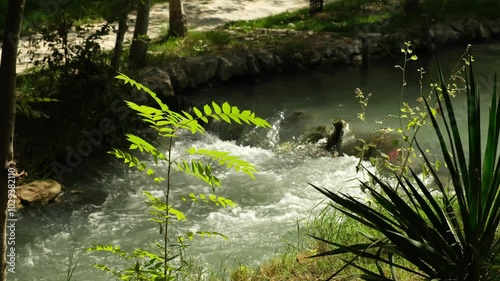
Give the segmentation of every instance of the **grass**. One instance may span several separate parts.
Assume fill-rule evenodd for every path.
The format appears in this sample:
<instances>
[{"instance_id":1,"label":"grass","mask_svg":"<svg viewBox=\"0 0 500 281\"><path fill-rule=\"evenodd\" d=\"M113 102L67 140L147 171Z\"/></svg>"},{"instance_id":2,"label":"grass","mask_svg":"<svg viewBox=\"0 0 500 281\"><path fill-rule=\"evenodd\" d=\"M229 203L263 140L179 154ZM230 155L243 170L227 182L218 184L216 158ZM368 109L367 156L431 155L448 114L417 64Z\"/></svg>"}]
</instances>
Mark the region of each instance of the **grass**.
<instances>
[{"instance_id":1,"label":"grass","mask_svg":"<svg viewBox=\"0 0 500 281\"><path fill-rule=\"evenodd\" d=\"M364 226L352 220L348 220L341 214L327 206L326 208L312 212L304 227L300 231L302 238L303 244L293 247L286 253L270 260L255 268L251 268L241 265L232 271L230 280L237 281L283 280L298 281L326 280L335 272L344 267L345 263L338 257L330 257L312 258L310 257L332 249L327 244L317 240L312 239L307 235L313 235L347 244L361 242L366 240L362 233L370 233L374 235L377 234ZM354 280L349 275L359 274L361 272L353 267L347 268L342 272L345 277L339 276L337 280ZM376 270L376 265L371 261L364 259L360 259L358 263L368 269ZM400 280L411 281L422 280L417 277L406 273L401 272ZM344 255L340 258L350 259L354 255Z\"/></svg>"},{"instance_id":2,"label":"grass","mask_svg":"<svg viewBox=\"0 0 500 281\"><path fill-rule=\"evenodd\" d=\"M302 40L301 35L293 36L279 37L263 33L241 30L234 31L232 30L212 30L208 31L191 31L185 38L170 38L162 43L161 39L150 44L148 52L148 65L162 64L167 60L182 57L187 57L198 56L206 54L216 54L230 51L246 49L251 49L255 50L264 49L270 50L279 49L285 52L294 52L305 49L308 44L313 44L316 40ZM128 56L125 52L124 57Z\"/></svg>"},{"instance_id":3,"label":"grass","mask_svg":"<svg viewBox=\"0 0 500 281\"><path fill-rule=\"evenodd\" d=\"M212 30L203 32L193 31L189 32L187 36L183 38L176 38L172 37L164 42L160 42L152 43L149 47L149 52L153 54L164 54L168 57L193 56L201 55L210 52L216 52L222 50L227 46L231 44L235 44L235 42L226 31L218 30Z\"/></svg>"},{"instance_id":4,"label":"grass","mask_svg":"<svg viewBox=\"0 0 500 281\"><path fill-rule=\"evenodd\" d=\"M227 24L225 28L244 28L248 29L257 28L290 29L302 31L329 32L337 32L347 34L351 34L359 32L378 32L399 30L406 27L410 27L420 23L420 19L404 16L398 4L403 1L383 0L340 0L324 5L323 12L310 16L308 8L290 11L267 17L254 20L242 21L237 21ZM500 2L492 0L486 1L467 1L463 0L453 1L439 1L424 1L423 12L438 20L477 18L497 18L500 7Z\"/></svg>"},{"instance_id":5,"label":"grass","mask_svg":"<svg viewBox=\"0 0 500 281\"><path fill-rule=\"evenodd\" d=\"M367 25L380 24L390 18L390 14L382 8L378 1L368 0L344 0L324 5L324 11L315 15L309 15L309 9L305 8L293 11L289 11L279 14L254 20L244 21L236 21L225 26L228 28L259 28L290 29L304 31L327 32L353 32Z\"/></svg>"}]
</instances>

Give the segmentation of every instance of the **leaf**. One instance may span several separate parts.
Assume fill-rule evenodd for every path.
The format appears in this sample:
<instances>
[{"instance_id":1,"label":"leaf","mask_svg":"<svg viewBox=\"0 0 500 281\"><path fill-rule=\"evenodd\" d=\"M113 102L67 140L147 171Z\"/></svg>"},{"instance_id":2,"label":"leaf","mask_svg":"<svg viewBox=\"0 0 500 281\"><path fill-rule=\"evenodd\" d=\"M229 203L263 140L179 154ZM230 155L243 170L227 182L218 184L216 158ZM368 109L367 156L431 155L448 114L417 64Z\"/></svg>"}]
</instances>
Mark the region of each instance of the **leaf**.
<instances>
[{"instance_id":1,"label":"leaf","mask_svg":"<svg viewBox=\"0 0 500 281\"><path fill-rule=\"evenodd\" d=\"M218 104L214 102L212 102L212 105L214 109L215 113L215 114L219 115L223 112L222 111Z\"/></svg>"},{"instance_id":2,"label":"leaf","mask_svg":"<svg viewBox=\"0 0 500 281\"><path fill-rule=\"evenodd\" d=\"M223 102L222 109L223 113L227 114L231 114L231 107L226 101L224 104Z\"/></svg>"},{"instance_id":3,"label":"leaf","mask_svg":"<svg viewBox=\"0 0 500 281\"><path fill-rule=\"evenodd\" d=\"M205 105L204 107L204 111L206 115L210 115L212 114L212 110L209 105Z\"/></svg>"},{"instance_id":4,"label":"leaf","mask_svg":"<svg viewBox=\"0 0 500 281\"><path fill-rule=\"evenodd\" d=\"M193 111L199 119L201 116L202 118L203 114L200 110L195 107L193 107Z\"/></svg>"},{"instance_id":5,"label":"leaf","mask_svg":"<svg viewBox=\"0 0 500 281\"><path fill-rule=\"evenodd\" d=\"M207 150L205 149L201 149L191 148L189 151L190 154L194 155L196 154L210 157L214 160L219 162L220 165L226 165L228 168L233 169L238 172L238 171L242 171L248 175L255 180L254 173L258 171L255 166L246 161L243 160L236 156L232 155L228 152Z\"/></svg>"},{"instance_id":6,"label":"leaf","mask_svg":"<svg viewBox=\"0 0 500 281\"><path fill-rule=\"evenodd\" d=\"M211 174L211 168L209 164L205 164L200 161L192 160L191 163L184 161L180 162L182 163L177 163L177 169L187 174L195 176L197 178L202 180L208 184L212 187L218 186L219 187L222 185L219 179Z\"/></svg>"},{"instance_id":7,"label":"leaf","mask_svg":"<svg viewBox=\"0 0 500 281\"><path fill-rule=\"evenodd\" d=\"M156 95L155 93L150 90L150 89L130 78L124 74L123 73L119 73L119 75L115 76L115 79L122 80L124 84L129 84L135 87L139 90L145 91L147 93L153 98L160 107L162 111L169 111L169 110L168 106L161 101Z\"/></svg>"}]
</instances>

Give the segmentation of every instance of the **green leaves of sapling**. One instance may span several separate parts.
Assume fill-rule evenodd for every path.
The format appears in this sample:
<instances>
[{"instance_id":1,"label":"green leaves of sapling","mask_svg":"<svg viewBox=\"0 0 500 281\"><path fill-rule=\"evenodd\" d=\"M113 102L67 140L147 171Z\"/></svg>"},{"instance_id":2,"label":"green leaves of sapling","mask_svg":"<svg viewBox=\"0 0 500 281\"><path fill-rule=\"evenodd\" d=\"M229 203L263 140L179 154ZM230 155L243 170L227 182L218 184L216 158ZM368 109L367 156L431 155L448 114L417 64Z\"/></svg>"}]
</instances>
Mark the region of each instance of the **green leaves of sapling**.
<instances>
[{"instance_id":1,"label":"green leaves of sapling","mask_svg":"<svg viewBox=\"0 0 500 281\"><path fill-rule=\"evenodd\" d=\"M117 247L107 246L96 246L89 251L102 251L121 256L127 260L134 258L135 261L122 270L113 270L104 265L94 265L112 274L122 280L173 280L182 269L170 265L174 259L181 259L180 264L185 264L183 252L185 248L184 241L185 237L191 240L196 236L207 237L218 236L227 239L224 235L218 232L203 231L189 232L178 237L176 246L171 245L170 238L173 228L168 226L175 221L183 221L187 219L183 212L173 207L172 199L169 195L172 187L171 177L174 170L193 176L205 182L213 188L222 186L220 180L213 174L211 165L203 162L200 158L207 157L218 163L236 171L245 173L254 179L255 166L227 152L193 148L189 149L185 155L174 155L173 147L174 143L173 139L181 136L181 131L185 130L195 134L204 134L205 130L201 123L207 124L211 119L228 123L246 124L270 129L270 124L263 119L256 116L254 112L247 110L242 111L226 102L221 105L214 102L199 108L193 107L191 111L176 112L171 110L147 87L120 73L116 78L146 93L154 99L160 108L144 105L139 105L130 101L126 101L127 106L136 112L142 119L146 123L157 132L159 136L167 139L166 147L158 147L140 137L133 134L126 134L126 138L130 145L129 150L135 150L153 157L154 165L163 164L166 171L166 177L158 176L155 170L147 165L136 157L119 149L115 149L109 153L122 160L131 167L135 167L153 179L156 184L162 184L164 196L160 198L155 196L150 192L144 192L150 209L151 220L159 224L162 237L162 243L156 243L161 256L142 249L136 249L130 254ZM191 201L197 204L201 202L223 208L237 206L234 202L222 196L190 193L187 197L181 197L182 201Z\"/></svg>"},{"instance_id":2,"label":"green leaves of sapling","mask_svg":"<svg viewBox=\"0 0 500 281\"><path fill-rule=\"evenodd\" d=\"M184 161L177 163L177 168L187 174L195 176L197 178L202 180L208 184L212 187L216 186L221 187L221 182L216 176L212 175L212 170L210 165L202 162L198 160L192 160L191 163Z\"/></svg>"},{"instance_id":3,"label":"green leaves of sapling","mask_svg":"<svg viewBox=\"0 0 500 281\"><path fill-rule=\"evenodd\" d=\"M209 194L208 196L204 194L201 194L197 195L193 193L189 193L189 199L195 203L198 204L199 202L203 202L207 204L213 203L217 206L221 206L226 209L226 206L232 207L236 207L238 205L231 200L221 196L217 196L213 194ZM183 197L180 198L184 201L187 201L187 198Z\"/></svg>"},{"instance_id":4,"label":"green leaves of sapling","mask_svg":"<svg viewBox=\"0 0 500 281\"><path fill-rule=\"evenodd\" d=\"M253 165L248 162L241 159L237 156L232 155L228 152L220 151L216 151L204 149L197 149L193 147L187 151L193 155L201 155L209 157L216 161L221 165L226 165L229 169L233 169L238 172L241 171L248 175L253 179L255 179L254 174L257 170L254 165Z\"/></svg>"}]
</instances>

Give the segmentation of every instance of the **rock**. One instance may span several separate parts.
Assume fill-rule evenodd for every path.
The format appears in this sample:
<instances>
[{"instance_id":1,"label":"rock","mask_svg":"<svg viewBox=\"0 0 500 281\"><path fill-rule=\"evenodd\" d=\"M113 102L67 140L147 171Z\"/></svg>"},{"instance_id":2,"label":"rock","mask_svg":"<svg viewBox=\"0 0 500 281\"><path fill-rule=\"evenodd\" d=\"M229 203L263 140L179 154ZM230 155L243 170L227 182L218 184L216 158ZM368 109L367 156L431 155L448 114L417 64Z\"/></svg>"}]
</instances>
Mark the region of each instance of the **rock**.
<instances>
[{"instance_id":1,"label":"rock","mask_svg":"<svg viewBox=\"0 0 500 281\"><path fill-rule=\"evenodd\" d=\"M57 200L62 192L62 188L61 184L54 180L37 180L30 183L19 186L16 189L16 208L19 209L26 207L39 206L47 205Z\"/></svg>"},{"instance_id":2,"label":"rock","mask_svg":"<svg viewBox=\"0 0 500 281\"><path fill-rule=\"evenodd\" d=\"M493 37L498 37L500 34L500 19L498 20L491 20L487 23L489 27L490 32Z\"/></svg>"},{"instance_id":3,"label":"rock","mask_svg":"<svg viewBox=\"0 0 500 281\"><path fill-rule=\"evenodd\" d=\"M259 51L257 55L257 59L260 66L260 69L264 72L271 72L276 69L275 60L274 61L274 56L271 52L265 51Z\"/></svg>"},{"instance_id":4,"label":"rock","mask_svg":"<svg viewBox=\"0 0 500 281\"><path fill-rule=\"evenodd\" d=\"M228 80L234 76L234 65L231 61L226 58L222 57L220 57L215 76L217 79L223 82Z\"/></svg>"},{"instance_id":5,"label":"rock","mask_svg":"<svg viewBox=\"0 0 500 281\"><path fill-rule=\"evenodd\" d=\"M170 78L172 84L175 90L182 91L188 88L189 86L188 76L187 76L185 67L183 66L185 65L184 60L180 60L180 61L173 62L168 64L167 67L168 74Z\"/></svg>"},{"instance_id":6,"label":"rock","mask_svg":"<svg viewBox=\"0 0 500 281\"><path fill-rule=\"evenodd\" d=\"M219 57L219 62L215 74L215 78L221 81L226 81L233 77L246 75L248 73L248 69L247 62L245 57L236 55L237 56L231 56Z\"/></svg>"},{"instance_id":7,"label":"rock","mask_svg":"<svg viewBox=\"0 0 500 281\"><path fill-rule=\"evenodd\" d=\"M344 128L346 128L347 124L344 120L338 120L333 123L333 131L328 138L326 146L326 150L331 152L333 151L337 151L341 144L344 133Z\"/></svg>"},{"instance_id":8,"label":"rock","mask_svg":"<svg viewBox=\"0 0 500 281\"><path fill-rule=\"evenodd\" d=\"M249 74L253 75L257 75L260 74L260 70L258 66L257 61L254 55L252 54L248 54L246 58L247 60L247 67Z\"/></svg>"},{"instance_id":9,"label":"rock","mask_svg":"<svg viewBox=\"0 0 500 281\"><path fill-rule=\"evenodd\" d=\"M186 65L185 67L188 78L190 88L191 87L195 87L201 84L203 84L215 77L216 69L217 71L218 63L219 59L217 57L209 56L202 56L198 57L188 58L186 61Z\"/></svg>"},{"instance_id":10,"label":"rock","mask_svg":"<svg viewBox=\"0 0 500 281\"><path fill-rule=\"evenodd\" d=\"M438 23L432 26L430 31L433 42L440 44L444 44L455 43L459 41L461 36L461 34L453 28L450 26L442 23Z\"/></svg>"},{"instance_id":11,"label":"rock","mask_svg":"<svg viewBox=\"0 0 500 281\"><path fill-rule=\"evenodd\" d=\"M284 125L294 125L301 120L302 120L307 116L306 112L302 111L293 111L292 113L285 117L282 123Z\"/></svg>"},{"instance_id":12,"label":"rock","mask_svg":"<svg viewBox=\"0 0 500 281\"><path fill-rule=\"evenodd\" d=\"M170 97L174 95L174 89L171 81L167 71L156 67L146 69L142 75L145 78L142 78L142 83L159 96L157 97L163 98Z\"/></svg>"},{"instance_id":13,"label":"rock","mask_svg":"<svg viewBox=\"0 0 500 281\"><path fill-rule=\"evenodd\" d=\"M491 39L491 35L489 27L485 24L487 23L480 23L479 28L477 34L478 32L479 39L485 40L489 40Z\"/></svg>"},{"instance_id":14,"label":"rock","mask_svg":"<svg viewBox=\"0 0 500 281\"><path fill-rule=\"evenodd\" d=\"M282 59L279 55L274 55L274 62L276 66L280 66L279 67L283 65L284 63Z\"/></svg>"},{"instance_id":15,"label":"rock","mask_svg":"<svg viewBox=\"0 0 500 281\"><path fill-rule=\"evenodd\" d=\"M316 143L322 139L326 139L329 136L327 131L326 126L317 126L313 128L312 128L310 132L306 135L306 142L312 143Z\"/></svg>"},{"instance_id":16,"label":"rock","mask_svg":"<svg viewBox=\"0 0 500 281\"><path fill-rule=\"evenodd\" d=\"M292 69L305 69L304 65L303 64L303 59L304 61L303 54L298 52L293 54L292 53L289 64Z\"/></svg>"},{"instance_id":17,"label":"rock","mask_svg":"<svg viewBox=\"0 0 500 281\"><path fill-rule=\"evenodd\" d=\"M317 50L313 49L311 50L306 50L304 54L304 64L310 66L311 66L315 65L321 61L322 56Z\"/></svg>"},{"instance_id":18,"label":"rock","mask_svg":"<svg viewBox=\"0 0 500 281\"><path fill-rule=\"evenodd\" d=\"M475 40L486 40L491 39L490 27L488 22L480 22L476 20L472 19L470 19L465 22L465 26L464 31L467 38Z\"/></svg>"},{"instance_id":19,"label":"rock","mask_svg":"<svg viewBox=\"0 0 500 281\"><path fill-rule=\"evenodd\" d=\"M462 20L455 20L457 21L453 21L448 24L451 28L461 34L465 34L465 22Z\"/></svg>"},{"instance_id":20,"label":"rock","mask_svg":"<svg viewBox=\"0 0 500 281\"><path fill-rule=\"evenodd\" d=\"M101 189L87 189L83 190L77 189L70 190L66 190L61 196L62 204L73 207L80 205L91 205L100 206L104 204L107 199L109 194L105 191Z\"/></svg>"},{"instance_id":21,"label":"rock","mask_svg":"<svg viewBox=\"0 0 500 281\"><path fill-rule=\"evenodd\" d=\"M355 54L357 55L353 55L351 59L351 64L354 66L359 66L363 64L363 58L361 54Z\"/></svg>"}]
</instances>

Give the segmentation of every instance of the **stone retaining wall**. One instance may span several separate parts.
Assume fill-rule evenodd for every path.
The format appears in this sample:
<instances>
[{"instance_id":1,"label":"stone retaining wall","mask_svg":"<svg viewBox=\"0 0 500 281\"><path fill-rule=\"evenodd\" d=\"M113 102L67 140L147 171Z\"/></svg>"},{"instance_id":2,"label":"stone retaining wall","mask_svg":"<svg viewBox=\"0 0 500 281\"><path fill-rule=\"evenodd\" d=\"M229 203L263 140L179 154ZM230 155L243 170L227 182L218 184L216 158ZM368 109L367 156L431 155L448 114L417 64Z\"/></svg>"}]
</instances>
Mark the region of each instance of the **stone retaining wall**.
<instances>
[{"instance_id":1,"label":"stone retaining wall","mask_svg":"<svg viewBox=\"0 0 500 281\"><path fill-rule=\"evenodd\" d=\"M445 45L475 42L500 38L500 20L493 20L479 21L471 19L467 20L430 24L428 28L419 27L412 30L399 31L390 34L372 33L361 34L355 38L343 38L333 33L325 33L303 32L287 30L254 30L254 34L245 36L242 40L254 40L260 36L269 36L287 38L295 38L304 44L288 48L284 46L259 50L233 50L218 54L208 54L195 57L181 58L167 61L159 66L149 67L141 71L140 78L143 82L160 96L166 97L181 93L188 89L195 88L214 80L224 82L236 77L249 76L256 76L268 73L309 69L319 65L359 65L368 60L376 60L400 55L399 51L404 41L411 41L414 48L421 51L432 50Z\"/></svg>"}]
</instances>

